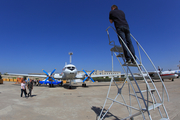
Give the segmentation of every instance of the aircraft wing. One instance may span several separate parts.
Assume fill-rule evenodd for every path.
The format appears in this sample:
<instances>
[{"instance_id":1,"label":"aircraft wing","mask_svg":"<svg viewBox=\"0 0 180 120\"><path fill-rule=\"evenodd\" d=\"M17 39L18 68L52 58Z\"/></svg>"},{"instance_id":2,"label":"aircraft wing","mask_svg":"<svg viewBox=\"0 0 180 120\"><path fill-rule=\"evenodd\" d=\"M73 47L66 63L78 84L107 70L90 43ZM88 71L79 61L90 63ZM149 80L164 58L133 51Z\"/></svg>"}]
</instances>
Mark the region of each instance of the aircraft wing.
<instances>
[{"instance_id":1,"label":"aircraft wing","mask_svg":"<svg viewBox=\"0 0 180 120\"><path fill-rule=\"evenodd\" d=\"M9 75L21 76L25 76L29 77L27 76L32 77L41 77L46 78L48 76L44 75L37 75L29 74L25 74L13 73L6 73Z\"/></svg>"},{"instance_id":2,"label":"aircraft wing","mask_svg":"<svg viewBox=\"0 0 180 120\"><path fill-rule=\"evenodd\" d=\"M21 76L32 77L36 77L47 78L47 75L41 75L29 74L25 74L11 73L6 73L9 75ZM55 74L53 77L53 78L57 79L57 78L61 79L63 77Z\"/></svg>"},{"instance_id":3,"label":"aircraft wing","mask_svg":"<svg viewBox=\"0 0 180 120\"><path fill-rule=\"evenodd\" d=\"M109 75L91 75L90 77L94 78L97 77L108 77L106 76L110 77L115 76L120 76L122 74L111 74ZM84 79L86 77L84 73L83 75L78 75L77 74L76 79Z\"/></svg>"},{"instance_id":4,"label":"aircraft wing","mask_svg":"<svg viewBox=\"0 0 180 120\"><path fill-rule=\"evenodd\" d=\"M107 77L117 76L121 76L121 74L113 74L109 75L91 75L92 79L94 77L106 77L109 76Z\"/></svg>"}]
</instances>

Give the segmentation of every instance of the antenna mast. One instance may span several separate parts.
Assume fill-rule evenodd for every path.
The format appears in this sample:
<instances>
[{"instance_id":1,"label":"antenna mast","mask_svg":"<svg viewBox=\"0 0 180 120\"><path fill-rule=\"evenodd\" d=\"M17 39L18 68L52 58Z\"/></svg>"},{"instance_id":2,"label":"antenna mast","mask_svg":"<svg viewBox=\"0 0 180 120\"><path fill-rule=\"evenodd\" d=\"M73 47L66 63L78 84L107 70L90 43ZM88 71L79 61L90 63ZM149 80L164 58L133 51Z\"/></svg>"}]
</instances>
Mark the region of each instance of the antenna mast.
<instances>
[{"instance_id":1,"label":"antenna mast","mask_svg":"<svg viewBox=\"0 0 180 120\"><path fill-rule=\"evenodd\" d=\"M70 65L71 63L71 55L73 55L73 52L69 52L70 58Z\"/></svg>"}]
</instances>

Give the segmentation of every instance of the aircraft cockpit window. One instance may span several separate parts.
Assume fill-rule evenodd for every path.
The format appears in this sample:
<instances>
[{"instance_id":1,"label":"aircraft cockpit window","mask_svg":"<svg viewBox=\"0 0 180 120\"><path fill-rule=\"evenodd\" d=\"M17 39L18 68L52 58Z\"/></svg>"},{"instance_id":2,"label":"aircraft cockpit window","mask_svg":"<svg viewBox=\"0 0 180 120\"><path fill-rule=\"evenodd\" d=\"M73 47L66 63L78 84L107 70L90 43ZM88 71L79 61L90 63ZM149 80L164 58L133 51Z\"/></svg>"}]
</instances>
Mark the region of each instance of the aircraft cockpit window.
<instances>
[{"instance_id":1,"label":"aircraft cockpit window","mask_svg":"<svg viewBox=\"0 0 180 120\"><path fill-rule=\"evenodd\" d=\"M67 69L71 70L71 71L75 69L75 67L67 67Z\"/></svg>"}]
</instances>

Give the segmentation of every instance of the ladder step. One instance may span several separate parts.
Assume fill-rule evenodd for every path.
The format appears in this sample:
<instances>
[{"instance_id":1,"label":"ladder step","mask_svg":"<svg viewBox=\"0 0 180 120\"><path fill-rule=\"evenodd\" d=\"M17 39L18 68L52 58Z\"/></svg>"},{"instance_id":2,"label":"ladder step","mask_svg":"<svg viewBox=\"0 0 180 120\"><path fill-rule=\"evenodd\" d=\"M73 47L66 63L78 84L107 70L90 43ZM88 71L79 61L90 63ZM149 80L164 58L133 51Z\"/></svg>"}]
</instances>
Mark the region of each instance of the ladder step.
<instances>
[{"instance_id":1,"label":"ladder step","mask_svg":"<svg viewBox=\"0 0 180 120\"><path fill-rule=\"evenodd\" d=\"M167 118L162 118L159 120L170 120Z\"/></svg>"},{"instance_id":2,"label":"ladder step","mask_svg":"<svg viewBox=\"0 0 180 120\"><path fill-rule=\"evenodd\" d=\"M137 95L137 98L143 100L145 100L141 97L138 97ZM136 96L136 95L130 93L130 95L134 96L135 98ZM154 103L152 101L148 101L150 103ZM142 109L145 110L147 109ZM146 99L145 101L147 101Z\"/></svg>"},{"instance_id":3,"label":"ladder step","mask_svg":"<svg viewBox=\"0 0 180 120\"><path fill-rule=\"evenodd\" d=\"M136 64L135 64L129 63L131 64L127 64L127 65L132 67L136 67L138 66ZM126 66L126 64L127 63L125 63L121 66ZM140 65L141 67L141 64L138 64L139 67Z\"/></svg>"},{"instance_id":4,"label":"ladder step","mask_svg":"<svg viewBox=\"0 0 180 120\"><path fill-rule=\"evenodd\" d=\"M156 104L149 106L148 109L149 111L153 109L153 107L156 108L162 105L162 103L156 103Z\"/></svg>"},{"instance_id":5,"label":"ladder step","mask_svg":"<svg viewBox=\"0 0 180 120\"><path fill-rule=\"evenodd\" d=\"M124 57L124 55L123 54L119 54L115 57Z\"/></svg>"},{"instance_id":6,"label":"ladder step","mask_svg":"<svg viewBox=\"0 0 180 120\"><path fill-rule=\"evenodd\" d=\"M110 49L110 51L117 52L123 52L123 48L119 46L117 46L115 45L114 47Z\"/></svg>"},{"instance_id":7,"label":"ladder step","mask_svg":"<svg viewBox=\"0 0 180 120\"><path fill-rule=\"evenodd\" d=\"M125 120L130 119L143 113L139 112L137 113L136 113L125 118L124 118L120 120Z\"/></svg>"},{"instance_id":8,"label":"ladder step","mask_svg":"<svg viewBox=\"0 0 180 120\"><path fill-rule=\"evenodd\" d=\"M155 89L150 89L151 92L155 92ZM147 90L143 90L141 91L143 94L143 92L147 92ZM136 93L140 93L140 92L136 92Z\"/></svg>"}]
</instances>

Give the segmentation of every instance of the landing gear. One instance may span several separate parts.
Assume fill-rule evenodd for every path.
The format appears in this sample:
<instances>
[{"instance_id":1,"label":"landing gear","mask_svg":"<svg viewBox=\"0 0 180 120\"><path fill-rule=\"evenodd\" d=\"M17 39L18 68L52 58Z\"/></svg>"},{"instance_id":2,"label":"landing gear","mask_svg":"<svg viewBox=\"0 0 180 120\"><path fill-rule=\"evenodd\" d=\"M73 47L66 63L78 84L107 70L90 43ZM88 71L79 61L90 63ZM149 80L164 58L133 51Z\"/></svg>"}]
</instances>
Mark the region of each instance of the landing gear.
<instances>
[{"instance_id":1,"label":"landing gear","mask_svg":"<svg viewBox=\"0 0 180 120\"><path fill-rule=\"evenodd\" d=\"M174 81L174 79L171 80Z\"/></svg>"},{"instance_id":2,"label":"landing gear","mask_svg":"<svg viewBox=\"0 0 180 120\"><path fill-rule=\"evenodd\" d=\"M68 89L72 89L71 83L71 79L70 82L70 86L69 84Z\"/></svg>"},{"instance_id":3,"label":"landing gear","mask_svg":"<svg viewBox=\"0 0 180 120\"><path fill-rule=\"evenodd\" d=\"M72 89L72 86L70 85L69 84L68 89Z\"/></svg>"},{"instance_id":4,"label":"landing gear","mask_svg":"<svg viewBox=\"0 0 180 120\"><path fill-rule=\"evenodd\" d=\"M86 84L84 83L83 82L82 87L86 87Z\"/></svg>"},{"instance_id":5,"label":"landing gear","mask_svg":"<svg viewBox=\"0 0 180 120\"><path fill-rule=\"evenodd\" d=\"M46 85L48 86L49 84L49 87L53 87L55 86L51 83L47 83Z\"/></svg>"},{"instance_id":6,"label":"landing gear","mask_svg":"<svg viewBox=\"0 0 180 120\"><path fill-rule=\"evenodd\" d=\"M61 82L60 84L59 82L59 86L62 86L63 82Z\"/></svg>"}]
</instances>

